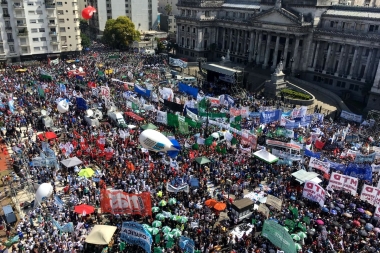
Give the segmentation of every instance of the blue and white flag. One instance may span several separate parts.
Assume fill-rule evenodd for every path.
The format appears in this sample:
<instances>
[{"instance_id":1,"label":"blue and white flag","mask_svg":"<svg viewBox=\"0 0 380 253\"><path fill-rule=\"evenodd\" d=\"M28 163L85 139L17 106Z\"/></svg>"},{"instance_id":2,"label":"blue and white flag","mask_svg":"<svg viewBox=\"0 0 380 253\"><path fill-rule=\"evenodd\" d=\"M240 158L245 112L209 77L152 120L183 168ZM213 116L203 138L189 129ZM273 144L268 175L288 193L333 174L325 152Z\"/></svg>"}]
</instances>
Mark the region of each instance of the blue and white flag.
<instances>
[{"instance_id":1,"label":"blue and white flag","mask_svg":"<svg viewBox=\"0 0 380 253\"><path fill-rule=\"evenodd\" d=\"M14 113L15 109L14 102L13 98L11 99L10 99L8 103L9 109L11 112L12 113Z\"/></svg>"},{"instance_id":2,"label":"blue and white flag","mask_svg":"<svg viewBox=\"0 0 380 253\"><path fill-rule=\"evenodd\" d=\"M151 91L149 90L147 90L136 84L134 86L134 91L138 94L142 96L150 97L150 95Z\"/></svg>"},{"instance_id":3,"label":"blue and white flag","mask_svg":"<svg viewBox=\"0 0 380 253\"><path fill-rule=\"evenodd\" d=\"M64 204L64 202L56 195L55 197L54 195L55 204L60 208L62 208Z\"/></svg>"},{"instance_id":4,"label":"blue and white flag","mask_svg":"<svg viewBox=\"0 0 380 253\"><path fill-rule=\"evenodd\" d=\"M66 92L66 85L62 83L60 83L60 92L61 92L65 94Z\"/></svg>"},{"instance_id":5,"label":"blue and white flag","mask_svg":"<svg viewBox=\"0 0 380 253\"><path fill-rule=\"evenodd\" d=\"M260 119L260 123L264 123L265 124L270 123L272 122L281 120L281 116L282 114L281 110L280 110L276 109L278 110L266 111L261 112Z\"/></svg>"}]
</instances>

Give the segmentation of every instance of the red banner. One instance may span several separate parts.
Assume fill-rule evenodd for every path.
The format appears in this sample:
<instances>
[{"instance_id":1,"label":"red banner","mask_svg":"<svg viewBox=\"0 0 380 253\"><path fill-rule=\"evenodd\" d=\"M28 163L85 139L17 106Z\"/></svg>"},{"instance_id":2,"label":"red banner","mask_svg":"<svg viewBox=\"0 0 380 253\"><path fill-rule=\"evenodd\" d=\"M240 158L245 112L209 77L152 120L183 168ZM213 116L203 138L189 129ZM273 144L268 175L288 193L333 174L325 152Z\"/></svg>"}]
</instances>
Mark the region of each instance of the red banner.
<instances>
[{"instance_id":1,"label":"red banner","mask_svg":"<svg viewBox=\"0 0 380 253\"><path fill-rule=\"evenodd\" d=\"M149 215L150 217L152 214L151 197L149 192L145 192L138 194L129 194L121 190L102 190L101 195L101 208L103 213L122 214L129 214L145 216Z\"/></svg>"}]
</instances>

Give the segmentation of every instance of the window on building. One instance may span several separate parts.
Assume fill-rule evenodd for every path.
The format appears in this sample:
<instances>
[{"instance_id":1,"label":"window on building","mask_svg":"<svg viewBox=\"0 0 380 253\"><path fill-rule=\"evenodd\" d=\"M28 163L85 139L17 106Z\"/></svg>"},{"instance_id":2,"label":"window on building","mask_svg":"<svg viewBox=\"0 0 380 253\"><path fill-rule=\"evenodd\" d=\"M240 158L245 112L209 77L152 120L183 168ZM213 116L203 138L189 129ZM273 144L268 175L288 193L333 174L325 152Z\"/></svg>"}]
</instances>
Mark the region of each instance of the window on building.
<instances>
[{"instance_id":1,"label":"window on building","mask_svg":"<svg viewBox=\"0 0 380 253\"><path fill-rule=\"evenodd\" d=\"M107 13L110 14L111 12L111 10L107 10Z\"/></svg>"},{"instance_id":2,"label":"window on building","mask_svg":"<svg viewBox=\"0 0 380 253\"><path fill-rule=\"evenodd\" d=\"M370 25L369 28L369 32L377 32L379 29L379 25Z\"/></svg>"},{"instance_id":3,"label":"window on building","mask_svg":"<svg viewBox=\"0 0 380 253\"><path fill-rule=\"evenodd\" d=\"M190 46L190 41L187 37L186 44L186 46Z\"/></svg>"},{"instance_id":4,"label":"window on building","mask_svg":"<svg viewBox=\"0 0 380 253\"><path fill-rule=\"evenodd\" d=\"M229 16L229 12L227 10L225 13L226 18L227 17Z\"/></svg>"},{"instance_id":5,"label":"window on building","mask_svg":"<svg viewBox=\"0 0 380 253\"><path fill-rule=\"evenodd\" d=\"M187 16L191 16L191 10L187 10Z\"/></svg>"},{"instance_id":6,"label":"window on building","mask_svg":"<svg viewBox=\"0 0 380 253\"><path fill-rule=\"evenodd\" d=\"M302 47L303 45L303 40L299 40L299 47Z\"/></svg>"},{"instance_id":7,"label":"window on building","mask_svg":"<svg viewBox=\"0 0 380 253\"><path fill-rule=\"evenodd\" d=\"M42 37L41 36L40 41L46 41L46 37Z\"/></svg>"},{"instance_id":8,"label":"window on building","mask_svg":"<svg viewBox=\"0 0 380 253\"><path fill-rule=\"evenodd\" d=\"M56 2L57 7L58 6L62 6L64 4L61 2Z\"/></svg>"},{"instance_id":9,"label":"window on building","mask_svg":"<svg viewBox=\"0 0 380 253\"><path fill-rule=\"evenodd\" d=\"M193 33L196 33L196 29L194 27L193 29Z\"/></svg>"},{"instance_id":10,"label":"window on building","mask_svg":"<svg viewBox=\"0 0 380 253\"><path fill-rule=\"evenodd\" d=\"M365 56L368 56L369 55L370 49L367 48L365 52Z\"/></svg>"},{"instance_id":11,"label":"window on building","mask_svg":"<svg viewBox=\"0 0 380 253\"><path fill-rule=\"evenodd\" d=\"M9 50L11 53L15 53L15 49L13 45L9 45Z\"/></svg>"},{"instance_id":12,"label":"window on building","mask_svg":"<svg viewBox=\"0 0 380 253\"><path fill-rule=\"evenodd\" d=\"M43 12L42 10L38 10L37 9L36 14L40 15L44 13Z\"/></svg>"},{"instance_id":13,"label":"window on building","mask_svg":"<svg viewBox=\"0 0 380 253\"><path fill-rule=\"evenodd\" d=\"M190 27L187 27L187 32L190 32Z\"/></svg>"},{"instance_id":14,"label":"window on building","mask_svg":"<svg viewBox=\"0 0 380 253\"><path fill-rule=\"evenodd\" d=\"M181 45L184 46L184 37L182 37L181 40Z\"/></svg>"},{"instance_id":15,"label":"window on building","mask_svg":"<svg viewBox=\"0 0 380 253\"><path fill-rule=\"evenodd\" d=\"M106 4L107 9L108 8L112 6L110 4Z\"/></svg>"},{"instance_id":16,"label":"window on building","mask_svg":"<svg viewBox=\"0 0 380 253\"><path fill-rule=\"evenodd\" d=\"M34 15L35 13L35 11L28 11L29 16L30 15Z\"/></svg>"},{"instance_id":17,"label":"window on building","mask_svg":"<svg viewBox=\"0 0 380 253\"><path fill-rule=\"evenodd\" d=\"M62 42L66 42L67 38L66 40L66 36L61 36L61 40Z\"/></svg>"},{"instance_id":18,"label":"window on building","mask_svg":"<svg viewBox=\"0 0 380 253\"><path fill-rule=\"evenodd\" d=\"M334 21L330 21L330 27L334 27L335 22Z\"/></svg>"},{"instance_id":19,"label":"window on building","mask_svg":"<svg viewBox=\"0 0 380 253\"><path fill-rule=\"evenodd\" d=\"M236 16L236 12L233 12L232 15L233 18L237 17Z\"/></svg>"},{"instance_id":20,"label":"window on building","mask_svg":"<svg viewBox=\"0 0 380 253\"><path fill-rule=\"evenodd\" d=\"M208 46L208 41L206 40L204 40L204 48L206 49Z\"/></svg>"},{"instance_id":21,"label":"window on building","mask_svg":"<svg viewBox=\"0 0 380 253\"><path fill-rule=\"evenodd\" d=\"M183 27L182 25L181 30L184 31L185 29L184 25Z\"/></svg>"},{"instance_id":22,"label":"window on building","mask_svg":"<svg viewBox=\"0 0 380 253\"><path fill-rule=\"evenodd\" d=\"M33 19L31 19L30 22L32 24L36 24L37 22L37 20Z\"/></svg>"},{"instance_id":23,"label":"window on building","mask_svg":"<svg viewBox=\"0 0 380 253\"><path fill-rule=\"evenodd\" d=\"M39 38L32 38L33 43L34 42L38 42L39 40Z\"/></svg>"},{"instance_id":24,"label":"window on building","mask_svg":"<svg viewBox=\"0 0 380 253\"><path fill-rule=\"evenodd\" d=\"M129 12L129 10L126 10L127 15Z\"/></svg>"},{"instance_id":25,"label":"window on building","mask_svg":"<svg viewBox=\"0 0 380 253\"><path fill-rule=\"evenodd\" d=\"M58 22L60 23L64 23L66 21L63 19L59 19Z\"/></svg>"},{"instance_id":26,"label":"window on building","mask_svg":"<svg viewBox=\"0 0 380 253\"><path fill-rule=\"evenodd\" d=\"M355 85L354 90L354 91L358 91L359 89L359 85Z\"/></svg>"},{"instance_id":27,"label":"window on building","mask_svg":"<svg viewBox=\"0 0 380 253\"><path fill-rule=\"evenodd\" d=\"M32 28L31 31L31 33L37 33L38 31L38 29L36 28Z\"/></svg>"},{"instance_id":28,"label":"window on building","mask_svg":"<svg viewBox=\"0 0 380 253\"><path fill-rule=\"evenodd\" d=\"M39 32L45 32L45 28L39 28Z\"/></svg>"},{"instance_id":29,"label":"window on building","mask_svg":"<svg viewBox=\"0 0 380 253\"><path fill-rule=\"evenodd\" d=\"M42 49L44 51L48 50L47 49L47 46L42 46L41 50Z\"/></svg>"},{"instance_id":30,"label":"window on building","mask_svg":"<svg viewBox=\"0 0 380 253\"><path fill-rule=\"evenodd\" d=\"M204 31L206 33L208 33L208 28L205 28Z\"/></svg>"},{"instance_id":31,"label":"window on building","mask_svg":"<svg viewBox=\"0 0 380 253\"><path fill-rule=\"evenodd\" d=\"M192 40L192 48L195 48L195 40Z\"/></svg>"},{"instance_id":32,"label":"window on building","mask_svg":"<svg viewBox=\"0 0 380 253\"><path fill-rule=\"evenodd\" d=\"M125 4L125 7L128 8L129 6L129 4Z\"/></svg>"},{"instance_id":33,"label":"window on building","mask_svg":"<svg viewBox=\"0 0 380 253\"><path fill-rule=\"evenodd\" d=\"M205 11L205 17L210 17L210 11Z\"/></svg>"},{"instance_id":34,"label":"window on building","mask_svg":"<svg viewBox=\"0 0 380 253\"><path fill-rule=\"evenodd\" d=\"M44 23L44 19L38 19L38 23Z\"/></svg>"},{"instance_id":35,"label":"window on building","mask_svg":"<svg viewBox=\"0 0 380 253\"><path fill-rule=\"evenodd\" d=\"M34 47L34 49L33 47L34 51L40 51L40 47Z\"/></svg>"},{"instance_id":36,"label":"window on building","mask_svg":"<svg viewBox=\"0 0 380 253\"><path fill-rule=\"evenodd\" d=\"M33 6L35 4L32 2L28 2L27 5L29 6Z\"/></svg>"},{"instance_id":37,"label":"window on building","mask_svg":"<svg viewBox=\"0 0 380 253\"><path fill-rule=\"evenodd\" d=\"M350 90L354 90L354 86L356 86L354 84L350 84L349 88Z\"/></svg>"},{"instance_id":38,"label":"window on building","mask_svg":"<svg viewBox=\"0 0 380 253\"><path fill-rule=\"evenodd\" d=\"M60 32L65 32L66 31L65 27L60 27Z\"/></svg>"},{"instance_id":39,"label":"window on building","mask_svg":"<svg viewBox=\"0 0 380 253\"><path fill-rule=\"evenodd\" d=\"M63 10L58 10L57 13L59 15L63 15L64 14Z\"/></svg>"}]
</instances>

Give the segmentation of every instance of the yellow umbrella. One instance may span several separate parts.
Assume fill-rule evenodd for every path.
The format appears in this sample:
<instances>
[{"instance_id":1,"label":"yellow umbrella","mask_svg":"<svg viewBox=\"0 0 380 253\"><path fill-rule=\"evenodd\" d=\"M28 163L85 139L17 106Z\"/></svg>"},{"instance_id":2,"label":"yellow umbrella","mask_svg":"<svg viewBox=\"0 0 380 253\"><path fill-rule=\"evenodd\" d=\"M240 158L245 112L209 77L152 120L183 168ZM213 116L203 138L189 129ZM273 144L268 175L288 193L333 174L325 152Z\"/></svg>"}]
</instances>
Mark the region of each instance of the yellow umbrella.
<instances>
[{"instance_id":1,"label":"yellow umbrella","mask_svg":"<svg viewBox=\"0 0 380 253\"><path fill-rule=\"evenodd\" d=\"M26 69L17 69L16 72L26 72L28 70Z\"/></svg>"},{"instance_id":2,"label":"yellow umbrella","mask_svg":"<svg viewBox=\"0 0 380 253\"><path fill-rule=\"evenodd\" d=\"M160 197L164 196L163 195L163 193L164 192L161 191L157 192L157 196Z\"/></svg>"},{"instance_id":3,"label":"yellow umbrella","mask_svg":"<svg viewBox=\"0 0 380 253\"><path fill-rule=\"evenodd\" d=\"M105 65L101 64L97 64L97 67L103 67Z\"/></svg>"},{"instance_id":4,"label":"yellow umbrella","mask_svg":"<svg viewBox=\"0 0 380 253\"><path fill-rule=\"evenodd\" d=\"M111 69L107 69L106 71L105 69L105 74L112 74L113 72L113 70Z\"/></svg>"},{"instance_id":5,"label":"yellow umbrella","mask_svg":"<svg viewBox=\"0 0 380 253\"><path fill-rule=\"evenodd\" d=\"M371 212L367 210L368 211L365 211L366 214L371 216L373 214Z\"/></svg>"},{"instance_id":6,"label":"yellow umbrella","mask_svg":"<svg viewBox=\"0 0 380 253\"><path fill-rule=\"evenodd\" d=\"M85 168L81 170L80 170L78 174L79 176L88 178L93 176L96 173L90 168Z\"/></svg>"},{"instance_id":7,"label":"yellow umbrella","mask_svg":"<svg viewBox=\"0 0 380 253\"><path fill-rule=\"evenodd\" d=\"M67 60L66 63L71 63L75 62L75 60Z\"/></svg>"}]
</instances>

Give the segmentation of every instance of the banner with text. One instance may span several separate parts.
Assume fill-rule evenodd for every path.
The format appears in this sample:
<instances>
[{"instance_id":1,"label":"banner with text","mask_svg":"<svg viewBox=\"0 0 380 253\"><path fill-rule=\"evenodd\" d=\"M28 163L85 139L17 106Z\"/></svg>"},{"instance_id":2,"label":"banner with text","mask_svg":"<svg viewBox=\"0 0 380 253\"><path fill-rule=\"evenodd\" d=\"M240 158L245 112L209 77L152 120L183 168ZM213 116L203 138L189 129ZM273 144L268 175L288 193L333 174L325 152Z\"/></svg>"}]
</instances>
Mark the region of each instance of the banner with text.
<instances>
[{"instance_id":1,"label":"banner with text","mask_svg":"<svg viewBox=\"0 0 380 253\"><path fill-rule=\"evenodd\" d=\"M350 121L354 121L355 122L361 123L362 119L362 115L358 115L353 113L350 113L346 111L342 110L340 117Z\"/></svg>"},{"instance_id":2,"label":"banner with text","mask_svg":"<svg viewBox=\"0 0 380 253\"><path fill-rule=\"evenodd\" d=\"M337 190L343 190L349 192L354 196L356 196L357 192L358 183L358 179L354 177L344 175L334 172L331 175L328 186L327 188L331 188Z\"/></svg>"},{"instance_id":3,"label":"banner with text","mask_svg":"<svg viewBox=\"0 0 380 253\"><path fill-rule=\"evenodd\" d=\"M310 158L309 167L310 167L321 170L323 172L327 174L329 174L330 169L330 165L329 162L323 162L313 157Z\"/></svg>"},{"instance_id":4,"label":"banner with text","mask_svg":"<svg viewBox=\"0 0 380 253\"><path fill-rule=\"evenodd\" d=\"M375 206L376 206L380 205L380 189L376 188L376 187L365 184L364 184L360 197L361 200L366 201L371 204Z\"/></svg>"},{"instance_id":5,"label":"banner with text","mask_svg":"<svg viewBox=\"0 0 380 253\"><path fill-rule=\"evenodd\" d=\"M149 192L145 192L138 194L129 194L121 190L103 190L101 193L101 208L103 213L122 214L136 214L144 216L148 215L152 216L151 205L151 197Z\"/></svg>"},{"instance_id":6,"label":"banner with text","mask_svg":"<svg viewBox=\"0 0 380 253\"><path fill-rule=\"evenodd\" d=\"M325 195L326 193L324 189L316 183L311 181L307 181L306 183L305 181L303 192L303 197L316 202L322 207L324 206L325 199Z\"/></svg>"},{"instance_id":7,"label":"banner with text","mask_svg":"<svg viewBox=\"0 0 380 253\"><path fill-rule=\"evenodd\" d=\"M139 246L147 252L150 253L151 251L152 240L152 236L150 234L141 224L134 222L123 222L121 231L120 235L120 239L125 242L129 244L137 245Z\"/></svg>"}]
</instances>

